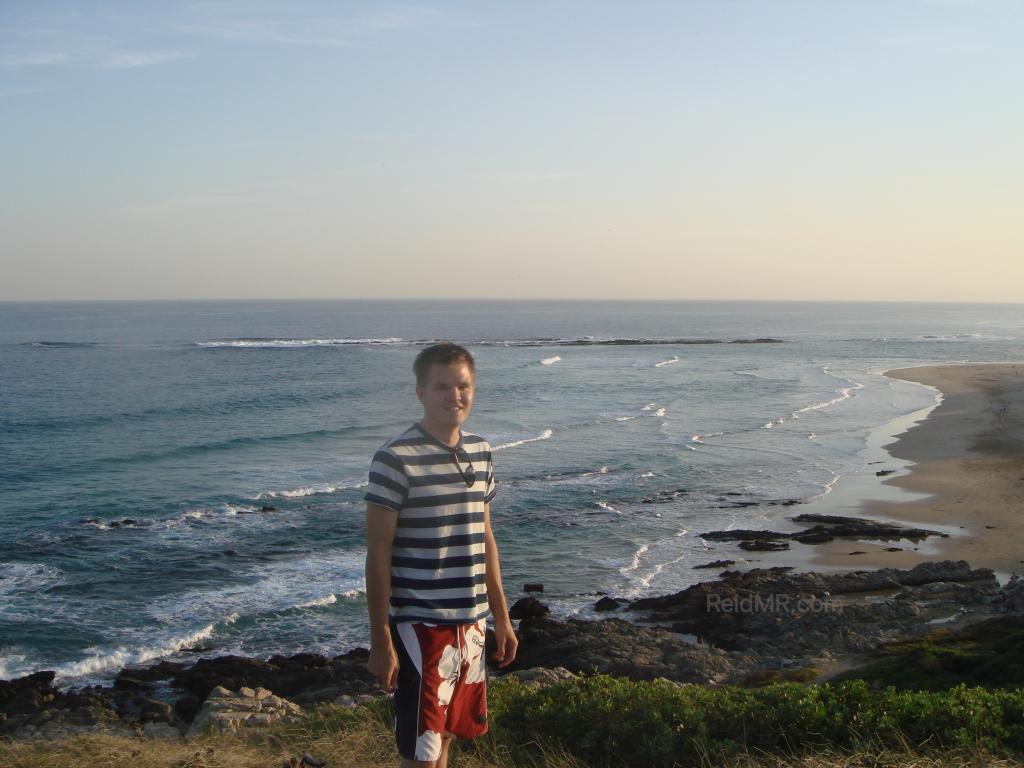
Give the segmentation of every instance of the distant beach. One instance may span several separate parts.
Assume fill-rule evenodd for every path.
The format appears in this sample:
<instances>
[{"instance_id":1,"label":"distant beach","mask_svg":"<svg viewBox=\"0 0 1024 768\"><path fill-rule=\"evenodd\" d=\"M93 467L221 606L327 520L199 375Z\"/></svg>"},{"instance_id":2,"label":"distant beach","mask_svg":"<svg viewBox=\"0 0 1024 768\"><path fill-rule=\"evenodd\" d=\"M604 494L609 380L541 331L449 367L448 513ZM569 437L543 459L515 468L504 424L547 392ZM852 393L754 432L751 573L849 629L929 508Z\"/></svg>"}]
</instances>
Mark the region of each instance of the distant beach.
<instances>
[{"instance_id":1,"label":"distant beach","mask_svg":"<svg viewBox=\"0 0 1024 768\"><path fill-rule=\"evenodd\" d=\"M910 462L908 469L882 478L880 484L905 493L890 494L886 500L863 499L860 504L862 517L948 532L947 538L930 538L919 547L899 542L900 551L893 551L893 541L837 540L792 551L764 554L758 565L775 565L801 558L801 570L890 567L909 568L923 561L941 559L966 560L974 568L992 568L1003 581L1013 572L1024 572L1024 534L1020 527L1024 506L1024 363L993 363L926 366L889 370L886 376L934 387L942 400L927 416L910 427L884 448L893 458Z\"/></svg>"}]
</instances>

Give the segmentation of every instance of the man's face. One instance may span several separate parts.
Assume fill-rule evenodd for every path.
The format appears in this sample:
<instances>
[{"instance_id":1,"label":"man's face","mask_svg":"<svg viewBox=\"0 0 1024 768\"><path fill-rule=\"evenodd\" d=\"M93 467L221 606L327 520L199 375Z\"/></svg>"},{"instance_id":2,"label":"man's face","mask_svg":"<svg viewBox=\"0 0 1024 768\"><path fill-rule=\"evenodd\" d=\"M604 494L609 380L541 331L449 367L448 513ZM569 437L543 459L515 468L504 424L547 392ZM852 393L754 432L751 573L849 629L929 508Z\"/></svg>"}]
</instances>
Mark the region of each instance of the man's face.
<instances>
[{"instance_id":1,"label":"man's face","mask_svg":"<svg viewBox=\"0 0 1024 768\"><path fill-rule=\"evenodd\" d=\"M430 368L424 384L416 386L416 393L424 409L425 418L431 423L455 429L461 426L468 416L472 405L474 390L474 377L467 364L462 362L450 366L435 362Z\"/></svg>"}]
</instances>

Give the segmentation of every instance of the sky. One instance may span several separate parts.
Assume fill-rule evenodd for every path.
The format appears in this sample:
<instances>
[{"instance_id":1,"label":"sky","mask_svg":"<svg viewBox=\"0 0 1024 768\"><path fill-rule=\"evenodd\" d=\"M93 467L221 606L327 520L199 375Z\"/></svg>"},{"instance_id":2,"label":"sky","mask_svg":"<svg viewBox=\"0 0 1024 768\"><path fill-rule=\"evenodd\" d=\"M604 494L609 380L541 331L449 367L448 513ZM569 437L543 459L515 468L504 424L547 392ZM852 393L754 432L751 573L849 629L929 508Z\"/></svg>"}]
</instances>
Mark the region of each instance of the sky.
<instances>
[{"instance_id":1,"label":"sky","mask_svg":"<svg viewBox=\"0 0 1024 768\"><path fill-rule=\"evenodd\" d=\"M866 300L1024 302L1024 0L728 0L403 3L236 0L166 3L0 0L0 300L272 298L523 298Z\"/></svg>"}]
</instances>

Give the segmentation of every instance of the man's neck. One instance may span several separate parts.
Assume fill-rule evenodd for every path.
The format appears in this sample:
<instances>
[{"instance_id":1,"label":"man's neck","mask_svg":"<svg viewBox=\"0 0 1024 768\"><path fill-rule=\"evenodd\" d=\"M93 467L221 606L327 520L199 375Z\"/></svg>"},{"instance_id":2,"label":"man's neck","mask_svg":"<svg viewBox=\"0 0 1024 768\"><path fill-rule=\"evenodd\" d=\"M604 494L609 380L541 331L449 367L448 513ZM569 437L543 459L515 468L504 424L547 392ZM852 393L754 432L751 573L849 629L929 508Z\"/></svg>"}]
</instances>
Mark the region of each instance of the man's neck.
<instances>
[{"instance_id":1,"label":"man's neck","mask_svg":"<svg viewBox=\"0 0 1024 768\"><path fill-rule=\"evenodd\" d=\"M439 441L449 447L454 447L459 443L461 436L461 431L458 426L453 429L446 426L440 426L432 424L425 419L421 419L418 423L422 429Z\"/></svg>"}]
</instances>

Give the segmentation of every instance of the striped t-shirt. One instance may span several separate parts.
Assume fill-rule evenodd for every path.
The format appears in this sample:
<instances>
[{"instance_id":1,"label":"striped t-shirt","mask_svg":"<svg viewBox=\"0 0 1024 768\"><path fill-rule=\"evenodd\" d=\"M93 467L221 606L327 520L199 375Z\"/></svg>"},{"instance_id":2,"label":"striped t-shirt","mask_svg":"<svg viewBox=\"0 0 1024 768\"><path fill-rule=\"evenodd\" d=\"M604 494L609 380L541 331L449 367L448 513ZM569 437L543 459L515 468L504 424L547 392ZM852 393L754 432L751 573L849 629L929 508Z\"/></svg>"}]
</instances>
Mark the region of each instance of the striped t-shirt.
<instances>
[{"instance_id":1,"label":"striped t-shirt","mask_svg":"<svg viewBox=\"0 0 1024 768\"><path fill-rule=\"evenodd\" d=\"M462 431L458 447L463 460L458 461L454 451L416 424L378 450L372 461L365 500L398 512L397 526L392 545L390 619L396 622L425 622L437 624L467 624L488 616L489 610L486 588L484 505L493 499L495 491L490 445L482 438ZM468 475L467 456L475 472L473 486L468 488L463 472Z\"/></svg>"}]
</instances>

